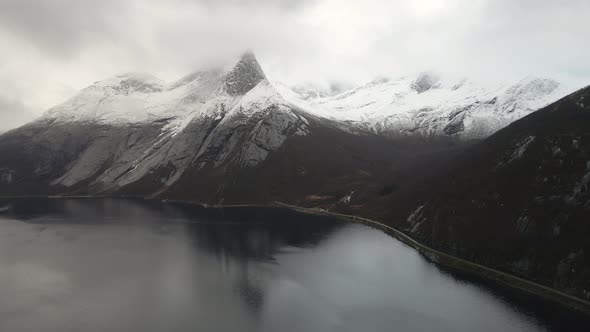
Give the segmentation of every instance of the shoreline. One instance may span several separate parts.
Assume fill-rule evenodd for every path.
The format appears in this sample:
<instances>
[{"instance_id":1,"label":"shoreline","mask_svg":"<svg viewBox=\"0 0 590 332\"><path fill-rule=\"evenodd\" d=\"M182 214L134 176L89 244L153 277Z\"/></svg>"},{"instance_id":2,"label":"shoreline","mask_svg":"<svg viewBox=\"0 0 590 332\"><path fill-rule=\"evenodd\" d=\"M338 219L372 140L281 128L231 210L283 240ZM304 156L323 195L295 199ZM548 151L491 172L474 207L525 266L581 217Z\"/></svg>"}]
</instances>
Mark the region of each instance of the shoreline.
<instances>
[{"instance_id":1,"label":"shoreline","mask_svg":"<svg viewBox=\"0 0 590 332\"><path fill-rule=\"evenodd\" d=\"M274 206L279 206L307 214L333 216L346 220L350 222L363 224L380 230L393 237L416 250L427 259L442 266L477 276L482 278L512 289L534 295L567 307L590 316L590 302L547 286L504 272L457 257L432 248L421 243L395 228L367 218L302 207L288 204L276 201Z\"/></svg>"},{"instance_id":2,"label":"shoreline","mask_svg":"<svg viewBox=\"0 0 590 332\"><path fill-rule=\"evenodd\" d=\"M1 199L39 198L56 199L77 199L100 198L127 199L135 199L147 201L157 201L162 203L196 205L201 207L217 209L243 207L258 208L279 207L305 214L321 216L331 216L352 223L363 224L382 231L414 249L428 260L445 267L479 277L508 288L545 299L590 316L590 302L547 286L504 272L445 253L418 242L408 235L397 229L374 220L366 218L293 205L277 201L267 204L242 204L214 205L204 204L196 201L180 200L164 200L134 196L106 196L76 195L72 196L50 195L28 195L24 196L0 196Z\"/></svg>"}]
</instances>

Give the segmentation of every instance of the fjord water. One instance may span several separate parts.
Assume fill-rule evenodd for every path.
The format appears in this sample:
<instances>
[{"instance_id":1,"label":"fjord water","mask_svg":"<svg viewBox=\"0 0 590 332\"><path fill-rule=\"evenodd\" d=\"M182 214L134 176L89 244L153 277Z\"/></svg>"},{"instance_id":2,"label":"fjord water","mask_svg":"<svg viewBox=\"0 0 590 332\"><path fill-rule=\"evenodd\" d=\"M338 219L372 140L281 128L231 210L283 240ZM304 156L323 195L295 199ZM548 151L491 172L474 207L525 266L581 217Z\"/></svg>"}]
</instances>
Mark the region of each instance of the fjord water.
<instances>
[{"instance_id":1,"label":"fjord water","mask_svg":"<svg viewBox=\"0 0 590 332\"><path fill-rule=\"evenodd\" d=\"M379 231L360 225L348 224L331 218L306 216L288 210L260 208L203 209L191 206L128 200L94 199L23 199L11 202L13 210L0 216L0 331L456 331L544 331L585 330L585 319L567 310L444 272L412 249Z\"/></svg>"}]
</instances>

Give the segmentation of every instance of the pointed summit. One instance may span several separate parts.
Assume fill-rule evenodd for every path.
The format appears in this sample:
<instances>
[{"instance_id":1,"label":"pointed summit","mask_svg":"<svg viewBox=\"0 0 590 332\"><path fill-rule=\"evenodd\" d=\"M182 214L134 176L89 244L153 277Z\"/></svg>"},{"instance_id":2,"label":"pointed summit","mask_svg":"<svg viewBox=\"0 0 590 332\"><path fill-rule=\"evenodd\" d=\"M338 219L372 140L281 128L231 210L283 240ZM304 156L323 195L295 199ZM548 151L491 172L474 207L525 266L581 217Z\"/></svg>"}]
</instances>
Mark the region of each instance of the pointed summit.
<instances>
[{"instance_id":1,"label":"pointed summit","mask_svg":"<svg viewBox=\"0 0 590 332\"><path fill-rule=\"evenodd\" d=\"M234 67L226 76L224 80L223 87L226 92L232 96L245 94L257 85L257 84L266 79L266 77L253 52L248 49L242 56L238 63Z\"/></svg>"},{"instance_id":2,"label":"pointed summit","mask_svg":"<svg viewBox=\"0 0 590 332\"><path fill-rule=\"evenodd\" d=\"M431 72L422 72L418 77L412 84L412 88L420 94L432 89L438 88L440 80L438 76Z\"/></svg>"}]
</instances>

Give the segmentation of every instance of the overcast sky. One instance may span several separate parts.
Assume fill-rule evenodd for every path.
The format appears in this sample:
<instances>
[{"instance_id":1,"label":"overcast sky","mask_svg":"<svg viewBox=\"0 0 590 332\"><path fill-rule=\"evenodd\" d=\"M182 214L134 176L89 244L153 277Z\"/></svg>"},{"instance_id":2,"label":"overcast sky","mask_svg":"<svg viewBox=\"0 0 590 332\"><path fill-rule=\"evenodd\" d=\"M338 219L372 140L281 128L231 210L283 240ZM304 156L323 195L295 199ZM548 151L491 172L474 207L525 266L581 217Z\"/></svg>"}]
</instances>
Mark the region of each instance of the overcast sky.
<instances>
[{"instance_id":1,"label":"overcast sky","mask_svg":"<svg viewBox=\"0 0 590 332\"><path fill-rule=\"evenodd\" d=\"M517 78L529 74L554 77L583 84L590 83L590 0L299 0L0 0L0 113L39 114L95 81L129 71L149 72L165 80L173 80L196 69L230 58L248 48L254 51L269 77L289 84L338 82L361 83L377 76L393 76L427 70L492 80Z\"/></svg>"}]
</instances>

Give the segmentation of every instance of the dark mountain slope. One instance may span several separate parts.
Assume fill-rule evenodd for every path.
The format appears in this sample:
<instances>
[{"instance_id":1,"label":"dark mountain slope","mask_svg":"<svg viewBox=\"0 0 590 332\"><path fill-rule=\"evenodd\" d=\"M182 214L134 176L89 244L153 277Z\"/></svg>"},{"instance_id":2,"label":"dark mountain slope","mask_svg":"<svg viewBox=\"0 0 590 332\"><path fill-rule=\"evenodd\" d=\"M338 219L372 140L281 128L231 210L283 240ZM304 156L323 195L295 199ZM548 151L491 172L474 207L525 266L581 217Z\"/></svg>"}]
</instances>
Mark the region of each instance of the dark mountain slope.
<instances>
[{"instance_id":1,"label":"dark mountain slope","mask_svg":"<svg viewBox=\"0 0 590 332\"><path fill-rule=\"evenodd\" d=\"M13 175L9 181L6 177L0 184L0 195L38 195L76 193L92 193L93 187L88 185L108 168L114 166L117 160L133 153L134 147L143 147L152 145L157 139L162 127L160 123L138 126L115 126L92 123L71 123L67 124L38 121L2 135L0 141L0 172ZM79 172L81 180L71 187L66 187L55 181L64 177L76 167L85 169ZM83 192L75 190L85 188Z\"/></svg>"},{"instance_id":2,"label":"dark mountain slope","mask_svg":"<svg viewBox=\"0 0 590 332\"><path fill-rule=\"evenodd\" d=\"M590 300L590 147L590 88L585 88L512 124L471 149L455 161L451 170L429 183L428 188L408 193L405 201L409 217L400 219L400 202L389 202L391 209L384 217L413 236L442 250L483 264L523 276Z\"/></svg>"},{"instance_id":3,"label":"dark mountain slope","mask_svg":"<svg viewBox=\"0 0 590 332\"><path fill-rule=\"evenodd\" d=\"M347 202L351 192L355 198L379 196L383 188L407 180L399 173L406 169L416 169L432 151L441 156L450 147L450 139L426 139L420 136L392 138L364 133L353 134L349 125L315 115L291 104L268 81L253 54L247 51L229 71L220 70L198 71L168 85L149 74L129 73L94 83L69 100L53 108L38 120L0 136L0 171L3 177L0 186L0 195L130 195L143 197L181 199L211 203L266 203L278 200L332 207L341 200ZM420 177L419 172L409 178Z\"/></svg>"},{"instance_id":4,"label":"dark mountain slope","mask_svg":"<svg viewBox=\"0 0 590 332\"><path fill-rule=\"evenodd\" d=\"M368 201L383 196L382 191L394 184L396 188L409 186L422 177L416 170L429 168L442 163L462 148L463 144L454 145L450 140L426 140L419 138L401 138L393 139L375 135L357 135L342 129L342 125L300 112L307 125L308 134L292 136L276 150L270 151L264 162L245 168L240 158L233 158L222 164L209 163L200 168L195 163L174 184L159 191L154 196L162 199L189 200L212 204L223 204L268 203L278 200L302 205L336 209L350 209L349 199ZM160 185L157 175L147 177L120 190L118 194L131 195L141 195ZM277 121L262 119L262 127ZM247 141L252 139L245 135L236 140ZM210 157L215 157L219 152L213 151ZM232 135L241 135L237 130Z\"/></svg>"},{"instance_id":5,"label":"dark mountain slope","mask_svg":"<svg viewBox=\"0 0 590 332\"><path fill-rule=\"evenodd\" d=\"M308 134L305 117L294 112L267 81L253 54L247 52L229 72L198 72L170 85L165 84L148 75L128 74L95 83L64 103L53 108L38 120L0 136L0 170L4 176L0 186L0 195L77 194L116 194L129 191L127 187L137 187L136 182L147 183L136 195L153 196L166 190L188 170L209 168L224 169L233 164L243 168L252 167L265 160L269 152L278 148L289 138Z\"/></svg>"}]
</instances>

